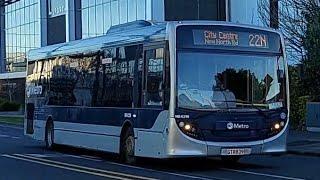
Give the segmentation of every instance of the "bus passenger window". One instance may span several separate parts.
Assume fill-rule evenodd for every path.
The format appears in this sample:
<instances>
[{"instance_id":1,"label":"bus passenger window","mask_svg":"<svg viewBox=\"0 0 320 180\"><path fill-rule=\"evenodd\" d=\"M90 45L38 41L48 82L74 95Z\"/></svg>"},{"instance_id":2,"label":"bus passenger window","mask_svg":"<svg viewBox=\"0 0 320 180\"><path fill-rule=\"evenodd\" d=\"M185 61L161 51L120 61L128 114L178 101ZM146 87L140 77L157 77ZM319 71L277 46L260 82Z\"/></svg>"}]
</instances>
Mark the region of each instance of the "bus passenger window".
<instances>
[{"instance_id":1,"label":"bus passenger window","mask_svg":"<svg viewBox=\"0 0 320 180\"><path fill-rule=\"evenodd\" d=\"M152 50L148 50L145 55L147 64L146 81L146 89L144 105L155 106L162 106L163 102L163 88L162 90L163 84L163 74L164 52L163 48L157 48L159 49Z\"/></svg>"}]
</instances>

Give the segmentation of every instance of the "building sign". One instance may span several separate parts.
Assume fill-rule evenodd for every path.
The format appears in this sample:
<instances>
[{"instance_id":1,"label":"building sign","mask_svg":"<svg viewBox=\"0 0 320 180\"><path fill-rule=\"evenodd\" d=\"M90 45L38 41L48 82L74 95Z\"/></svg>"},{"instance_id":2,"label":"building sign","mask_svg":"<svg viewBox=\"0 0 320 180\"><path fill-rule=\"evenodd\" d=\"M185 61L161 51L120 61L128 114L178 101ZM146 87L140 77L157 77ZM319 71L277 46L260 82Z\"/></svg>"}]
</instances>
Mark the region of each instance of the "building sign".
<instances>
[{"instance_id":1,"label":"building sign","mask_svg":"<svg viewBox=\"0 0 320 180\"><path fill-rule=\"evenodd\" d=\"M64 0L48 0L48 16L51 17L56 17L62 15L64 15L66 10L66 1Z\"/></svg>"}]
</instances>

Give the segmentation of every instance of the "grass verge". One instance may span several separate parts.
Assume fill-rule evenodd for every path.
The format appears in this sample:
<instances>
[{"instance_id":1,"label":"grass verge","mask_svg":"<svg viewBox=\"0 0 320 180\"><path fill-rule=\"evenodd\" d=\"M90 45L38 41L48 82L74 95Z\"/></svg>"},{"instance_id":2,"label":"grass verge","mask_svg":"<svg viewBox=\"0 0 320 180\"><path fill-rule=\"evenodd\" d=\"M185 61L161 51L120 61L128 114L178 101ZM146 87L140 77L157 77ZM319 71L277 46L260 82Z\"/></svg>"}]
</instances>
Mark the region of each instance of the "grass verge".
<instances>
[{"instance_id":1,"label":"grass verge","mask_svg":"<svg viewBox=\"0 0 320 180\"><path fill-rule=\"evenodd\" d=\"M0 116L0 123L3 123L15 125L19 125L19 126L23 125L24 119L23 117L12 117Z\"/></svg>"}]
</instances>

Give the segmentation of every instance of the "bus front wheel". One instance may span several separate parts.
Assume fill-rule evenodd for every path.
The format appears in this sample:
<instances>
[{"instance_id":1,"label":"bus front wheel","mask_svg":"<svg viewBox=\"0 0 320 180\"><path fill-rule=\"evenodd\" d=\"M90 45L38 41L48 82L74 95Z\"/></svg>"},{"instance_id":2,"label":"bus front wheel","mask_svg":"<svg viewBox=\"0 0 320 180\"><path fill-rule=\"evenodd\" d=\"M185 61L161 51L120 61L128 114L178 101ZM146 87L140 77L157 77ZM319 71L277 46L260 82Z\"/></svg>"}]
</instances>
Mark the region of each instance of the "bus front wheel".
<instances>
[{"instance_id":1,"label":"bus front wheel","mask_svg":"<svg viewBox=\"0 0 320 180\"><path fill-rule=\"evenodd\" d=\"M54 135L53 124L52 122L48 122L46 126L45 134L45 138L46 148L49 149L53 149L54 145Z\"/></svg>"},{"instance_id":2,"label":"bus front wheel","mask_svg":"<svg viewBox=\"0 0 320 180\"><path fill-rule=\"evenodd\" d=\"M134 156L135 146L134 137L134 133L132 128L128 128L124 133L122 137L121 136L121 140L120 157L122 162L129 164L134 164L136 161L136 157Z\"/></svg>"}]
</instances>

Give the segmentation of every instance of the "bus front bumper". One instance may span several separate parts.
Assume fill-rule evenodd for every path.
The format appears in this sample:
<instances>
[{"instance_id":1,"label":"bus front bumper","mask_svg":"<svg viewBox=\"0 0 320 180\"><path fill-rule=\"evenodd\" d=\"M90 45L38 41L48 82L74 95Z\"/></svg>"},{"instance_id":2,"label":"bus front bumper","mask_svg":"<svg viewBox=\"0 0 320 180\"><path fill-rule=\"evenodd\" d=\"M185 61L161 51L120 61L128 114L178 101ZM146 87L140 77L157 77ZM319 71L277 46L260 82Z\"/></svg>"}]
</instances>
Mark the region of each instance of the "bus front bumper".
<instances>
[{"instance_id":1,"label":"bus front bumper","mask_svg":"<svg viewBox=\"0 0 320 180\"><path fill-rule=\"evenodd\" d=\"M182 157L180 158L187 157L207 157L222 156L222 149L238 149L247 148L251 149L250 155L259 154L280 154L285 153L287 148L286 145L287 133L288 131L286 127L284 130L277 135L268 139L264 140L249 142L208 142L204 141L196 140L187 136L177 129L175 130L173 137L169 135L167 151L167 158Z\"/></svg>"}]
</instances>

